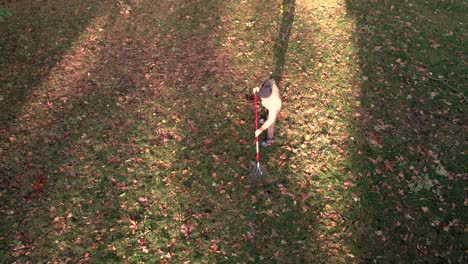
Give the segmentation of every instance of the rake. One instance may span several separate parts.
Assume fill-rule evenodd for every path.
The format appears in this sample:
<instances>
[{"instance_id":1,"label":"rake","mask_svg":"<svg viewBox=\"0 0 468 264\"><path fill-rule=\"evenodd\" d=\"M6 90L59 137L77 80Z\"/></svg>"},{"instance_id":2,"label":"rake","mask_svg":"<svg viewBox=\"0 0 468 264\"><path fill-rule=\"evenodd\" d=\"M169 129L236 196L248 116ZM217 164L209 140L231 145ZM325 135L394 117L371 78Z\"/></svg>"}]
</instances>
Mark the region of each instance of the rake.
<instances>
[{"instance_id":1,"label":"rake","mask_svg":"<svg viewBox=\"0 0 468 264\"><path fill-rule=\"evenodd\" d=\"M256 143L256 161L251 171L251 177L255 180L265 179L268 175L268 173L266 169L260 162L259 142L258 135L255 139ZM254 102L255 122L255 128L257 131L258 127L258 102L257 93L255 93L254 96Z\"/></svg>"}]
</instances>

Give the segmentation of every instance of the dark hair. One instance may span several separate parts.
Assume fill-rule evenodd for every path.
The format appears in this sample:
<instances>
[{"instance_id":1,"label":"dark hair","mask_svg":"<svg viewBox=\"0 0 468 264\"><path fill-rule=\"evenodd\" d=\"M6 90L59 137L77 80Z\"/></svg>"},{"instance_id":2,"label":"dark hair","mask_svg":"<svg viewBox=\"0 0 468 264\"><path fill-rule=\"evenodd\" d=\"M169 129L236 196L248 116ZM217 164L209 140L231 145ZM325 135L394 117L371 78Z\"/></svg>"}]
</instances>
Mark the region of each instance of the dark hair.
<instances>
[{"instance_id":1,"label":"dark hair","mask_svg":"<svg viewBox=\"0 0 468 264\"><path fill-rule=\"evenodd\" d=\"M261 98L267 98L271 96L272 92L272 84L269 78L268 80L264 81L260 88L258 93Z\"/></svg>"}]
</instances>

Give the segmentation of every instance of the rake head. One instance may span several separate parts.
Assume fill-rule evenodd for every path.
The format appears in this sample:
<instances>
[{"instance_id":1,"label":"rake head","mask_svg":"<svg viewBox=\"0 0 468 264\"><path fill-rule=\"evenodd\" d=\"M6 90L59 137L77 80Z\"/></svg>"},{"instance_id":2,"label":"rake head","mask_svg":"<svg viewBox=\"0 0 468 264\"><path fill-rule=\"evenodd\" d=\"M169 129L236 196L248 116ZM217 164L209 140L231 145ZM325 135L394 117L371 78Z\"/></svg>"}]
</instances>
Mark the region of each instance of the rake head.
<instances>
[{"instance_id":1,"label":"rake head","mask_svg":"<svg viewBox=\"0 0 468 264\"><path fill-rule=\"evenodd\" d=\"M267 179L268 177L268 173L265 167L259 162L255 162L250 175L252 180L257 181L263 181Z\"/></svg>"}]
</instances>

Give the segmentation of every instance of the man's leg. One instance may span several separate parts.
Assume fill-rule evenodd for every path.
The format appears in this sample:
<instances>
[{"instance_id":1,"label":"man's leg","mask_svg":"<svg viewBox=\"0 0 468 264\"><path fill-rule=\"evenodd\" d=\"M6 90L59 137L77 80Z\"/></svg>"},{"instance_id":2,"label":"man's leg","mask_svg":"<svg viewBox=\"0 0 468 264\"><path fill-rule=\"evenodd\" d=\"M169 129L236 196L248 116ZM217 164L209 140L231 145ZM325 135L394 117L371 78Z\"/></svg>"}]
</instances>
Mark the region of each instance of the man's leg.
<instances>
[{"instance_id":1,"label":"man's leg","mask_svg":"<svg viewBox=\"0 0 468 264\"><path fill-rule=\"evenodd\" d=\"M271 126L267 128L267 135L266 139L268 140L272 140L274 138L274 134L276 119L275 121Z\"/></svg>"},{"instance_id":2,"label":"man's leg","mask_svg":"<svg viewBox=\"0 0 468 264\"><path fill-rule=\"evenodd\" d=\"M275 125L279 115L279 110L276 115L276 117L274 121L270 126L270 127L267 128L267 135L266 139L270 140L274 139Z\"/></svg>"},{"instance_id":3,"label":"man's leg","mask_svg":"<svg viewBox=\"0 0 468 264\"><path fill-rule=\"evenodd\" d=\"M273 142L274 135L275 123L275 122L267 128L265 139L262 141L261 145L262 147L266 147L270 146Z\"/></svg>"},{"instance_id":4,"label":"man's leg","mask_svg":"<svg viewBox=\"0 0 468 264\"><path fill-rule=\"evenodd\" d=\"M266 136L263 142L262 141L262 146L265 147L266 147L272 144L274 137L275 128L276 120L278 119L275 119L273 123L268 127L266 132ZM276 115L277 117L279 116L277 115Z\"/></svg>"}]
</instances>

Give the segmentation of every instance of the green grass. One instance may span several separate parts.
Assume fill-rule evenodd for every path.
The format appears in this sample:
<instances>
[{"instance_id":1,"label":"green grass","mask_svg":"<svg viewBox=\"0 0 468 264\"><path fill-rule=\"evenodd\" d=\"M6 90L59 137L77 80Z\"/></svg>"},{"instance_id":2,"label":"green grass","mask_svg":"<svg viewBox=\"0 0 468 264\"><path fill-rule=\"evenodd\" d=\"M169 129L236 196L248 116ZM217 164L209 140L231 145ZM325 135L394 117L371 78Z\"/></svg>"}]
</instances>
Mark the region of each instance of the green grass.
<instances>
[{"instance_id":1,"label":"green grass","mask_svg":"<svg viewBox=\"0 0 468 264\"><path fill-rule=\"evenodd\" d=\"M39 1L27 6L20 0L1 8L12 12L0 22L0 31L7 33L0 41L1 127L1 192L0 259L6 263L40 262L207 263L459 263L465 262L466 176L466 110L463 41L465 7L461 1L325 1L195 1L65 1ZM256 183L248 179L254 157L252 101L248 99L252 88L270 75L281 77L280 88L285 103L278 124L276 144L261 151L261 161L270 171L270 182Z\"/></svg>"},{"instance_id":2,"label":"green grass","mask_svg":"<svg viewBox=\"0 0 468 264\"><path fill-rule=\"evenodd\" d=\"M362 236L356 243L361 246L361 251L371 259L380 254L381 262L422 262L427 261L448 262L463 262L465 242L463 238L465 232L463 220L467 216L463 212L466 205L463 198L466 191L463 182L466 177L466 154L463 149L465 141L463 123L466 107L465 97L461 92L466 84L466 76L462 73L464 56L459 53L463 48L459 33L463 28L462 11L467 8L459 1L441 1L442 5L418 1L410 4L402 1L391 3L361 3L357 1L349 1L348 6L357 19L357 36L359 40L362 75L366 77L362 85L361 110L367 122L356 123L359 130L357 147L365 157L370 157L376 161L369 162L360 157L356 158L361 179L358 188L365 196L357 210L351 211L356 217L366 212L367 216L355 230ZM368 235L377 230L381 231L380 242L377 237ZM369 144L370 136L374 141Z\"/></svg>"}]
</instances>

